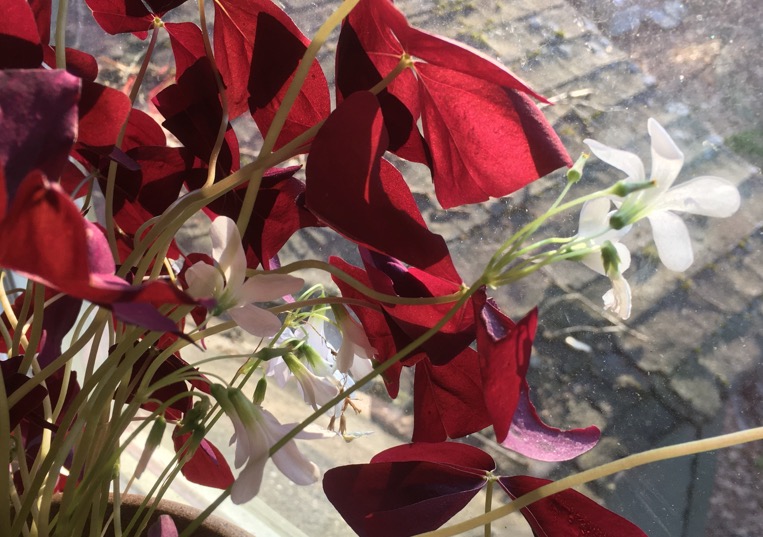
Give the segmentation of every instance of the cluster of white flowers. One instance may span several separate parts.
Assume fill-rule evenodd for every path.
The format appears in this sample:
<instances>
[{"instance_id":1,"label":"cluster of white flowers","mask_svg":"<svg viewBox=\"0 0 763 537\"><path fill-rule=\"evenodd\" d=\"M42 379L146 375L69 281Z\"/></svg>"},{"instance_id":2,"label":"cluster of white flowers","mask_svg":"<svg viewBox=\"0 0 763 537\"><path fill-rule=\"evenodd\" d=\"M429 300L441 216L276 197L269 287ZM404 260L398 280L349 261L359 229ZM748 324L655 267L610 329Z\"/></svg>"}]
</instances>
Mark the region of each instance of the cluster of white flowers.
<instances>
[{"instance_id":1,"label":"cluster of white flowers","mask_svg":"<svg viewBox=\"0 0 763 537\"><path fill-rule=\"evenodd\" d=\"M574 238L590 247L601 246L601 252L585 256L582 261L593 270L610 278L613 288L604 295L605 307L626 320L631 314L631 289L622 274L630 265L630 252L620 241L635 223L644 218L648 219L659 257L665 266L673 271L682 272L689 268L694 259L690 237L686 225L676 211L714 217L729 217L740 207L740 196L736 187L725 179L713 176L702 176L673 186L683 165L684 156L667 132L656 120L649 118L648 129L651 139L652 166L651 177L647 180L641 159L633 153L612 148L594 140L584 140L595 156L626 174L624 185L643 185L649 181L653 185L648 188L639 188L622 197L602 198L586 203L581 210L578 235ZM613 203L617 210L610 210Z\"/></svg>"}]
</instances>

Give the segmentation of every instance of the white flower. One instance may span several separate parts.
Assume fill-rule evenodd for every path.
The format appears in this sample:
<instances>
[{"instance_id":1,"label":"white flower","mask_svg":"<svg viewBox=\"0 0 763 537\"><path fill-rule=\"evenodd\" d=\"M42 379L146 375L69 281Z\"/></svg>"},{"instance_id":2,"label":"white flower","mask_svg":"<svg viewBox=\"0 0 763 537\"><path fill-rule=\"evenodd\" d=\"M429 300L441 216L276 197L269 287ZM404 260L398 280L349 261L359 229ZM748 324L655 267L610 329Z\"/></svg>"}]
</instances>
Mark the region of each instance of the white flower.
<instances>
[{"instance_id":1,"label":"white flower","mask_svg":"<svg viewBox=\"0 0 763 537\"><path fill-rule=\"evenodd\" d=\"M186 274L189 295L195 298L203 298L214 297L218 304L212 314L217 315L227 311L231 318L244 330L255 336L264 337L274 335L281 327L281 322L275 314L254 305L255 302L266 302L297 292L304 284L304 280L289 275L275 274L256 275L246 280L246 258L236 224L229 218L221 216L215 219L210 228L213 249L212 253L219 266L215 267L203 262L197 262L189 268Z\"/></svg>"},{"instance_id":2,"label":"white flower","mask_svg":"<svg viewBox=\"0 0 763 537\"><path fill-rule=\"evenodd\" d=\"M672 211L716 217L729 217L740 207L740 196L736 187L727 180L712 176L702 176L672 187L683 165L684 156L664 129L656 120L649 118L648 129L651 139L652 167L650 180L654 182L654 187L636 191L626 196L614 217L621 226L631 224L645 217L649 219L660 260L670 269L678 272L686 270L693 261L693 253L688 230L683 220ZM639 157L629 152L615 149L590 139L584 141L597 157L627 174L626 183L643 183L647 181L643 164Z\"/></svg>"},{"instance_id":3,"label":"white flower","mask_svg":"<svg viewBox=\"0 0 763 537\"><path fill-rule=\"evenodd\" d=\"M236 442L236 450L234 464L236 468L244 467L232 486L230 499L236 504L244 503L255 497L259 491L270 449L286 434L294 428L295 424L280 424L272 414L252 402L238 390L225 388L219 385L212 385L212 394L229 417L234 425L234 432L230 443ZM307 485L317 482L320 477L320 472L317 466L302 455L294 441L290 440L272 455L272 460L283 474L298 485ZM306 429L296 436L304 439L327 438L334 436L322 430L316 431Z\"/></svg>"},{"instance_id":4,"label":"white flower","mask_svg":"<svg viewBox=\"0 0 763 537\"><path fill-rule=\"evenodd\" d=\"M587 254L581 258L581 262L596 272L609 278L613 286L603 297L605 309L613 312L623 319L628 319L631 312L631 292L629 284L621 274L630 267L631 257L628 247L618 241L629 231L630 226L617 230L611 228L609 222L612 212L610 212L611 203L609 199L601 198L584 203L580 213L578 233L574 238L581 245L586 248L601 247L601 250ZM605 258L607 262L605 267Z\"/></svg>"},{"instance_id":5,"label":"white flower","mask_svg":"<svg viewBox=\"0 0 763 537\"><path fill-rule=\"evenodd\" d=\"M355 378L361 378L372 371L371 359L375 356L376 350L371 344L361 324L354 319L347 311L344 306L332 305L332 309L343 338L336 356L336 370L344 374L349 373Z\"/></svg>"}]
</instances>

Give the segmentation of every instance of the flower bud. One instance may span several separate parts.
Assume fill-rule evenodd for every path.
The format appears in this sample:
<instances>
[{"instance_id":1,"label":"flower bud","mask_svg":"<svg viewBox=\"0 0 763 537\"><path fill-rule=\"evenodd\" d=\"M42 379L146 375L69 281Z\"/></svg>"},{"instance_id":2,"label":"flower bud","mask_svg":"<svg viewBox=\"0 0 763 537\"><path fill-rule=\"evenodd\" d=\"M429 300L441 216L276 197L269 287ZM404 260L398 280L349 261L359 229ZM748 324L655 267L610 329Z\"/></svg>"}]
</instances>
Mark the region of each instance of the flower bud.
<instances>
[{"instance_id":1,"label":"flower bud","mask_svg":"<svg viewBox=\"0 0 763 537\"><path fill-rule=\"evenodd\" d=\"M601 251L602 259L605 272L606 275L615 274L619 274L620 270L619 269L621 261L617 250L613 243L607 240L603 243Z\"/></svg>"},{"instance_id":2,"label":"flower bud","mask_svg":"<svg viewBox=\"0 0 763 537\"><path fill-rule=\"evenodd\" d=\"M267 385L267 381L265 377L262 377L258 382L255 389L253 399L254 404L261 405L264 400L266 393Z\"/></svg>"},{"instance_id":3,"label":"flower bud","mask_svg":"<svg viewBox=\"0 0 763 537\"><path fill-rule=\"evenodd\" d=\"M583 152L574 164L566 173L568 183L573 184L578 182L582 176L584 167L586 162L590 156L590 154Z\"/></svg>"},{"instance_id":4,"label":"flower bud","mask_svg":"<svg viewBox=\"0 0 763 537\"><path fill-rule=\"evenodd\" d=\"M135 477L140 478L156 448L158 447L162 440L164 432L166 428L166 420L161 415L156 418L148 435L145 447L137 464L135 471Z\"/></svg>"}]
</instances>

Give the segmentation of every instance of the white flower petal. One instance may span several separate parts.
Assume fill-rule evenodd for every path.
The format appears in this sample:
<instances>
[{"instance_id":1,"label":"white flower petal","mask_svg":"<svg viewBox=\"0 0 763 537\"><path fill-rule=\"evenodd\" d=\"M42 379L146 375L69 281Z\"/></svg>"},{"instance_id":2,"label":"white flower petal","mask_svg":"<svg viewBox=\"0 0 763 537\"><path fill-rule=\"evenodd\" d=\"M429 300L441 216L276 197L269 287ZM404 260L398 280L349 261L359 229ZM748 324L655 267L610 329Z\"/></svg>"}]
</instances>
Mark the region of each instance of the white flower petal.
<instances>
[{"instance_id":1,"label":"white flower petal","mask_svg":"<svg viewBox=\"0 0 763 537\"><path fill-rule=\"evenodd\" d=\"M374 357L377 351L371 344L362 325L348 314L338 322L344 338L349 338L351 342L355 345L355 353L365 358L370 359Z\"/></svg>"},{"instance_id":2,"label":"white flower petal","mask_svg":"<svg viewBox=\"0 0 763 537\"><path fill-rule=\"evenodd\" d=\"M722 178L710 176L702 176L678 185L671 189L662 196L656 205L655 210L672 210L713 217L729 217L737 211L741 202L739 191L733 184Z\"/></svg>"},{"instance_id":3,"label":"white flower petal","mask_svg":"<svg viewBox=\"0 0 763 537\"><path fill-rule=\"evenodd\" d=\"M349 370L350 375L354 378L359 379L364 377L373 371L373 366L371 360L357 356L356 355L351 367Z\"/></svg>"},{"instance_id":4,"label":"white flower petal","mask_svg":"<svg viewBox=\"0 0 763 537\"><path fill-rule=\"evenodd\" d=\"M198 262L187 269L185 277L189 287L186 292L193 298L202 298L219 297L225 285L222 275L218 269L204 262Z\"/></svg>"},{"instance_id":5,"label":"white flower petal","mask_svg":"<svg viewBox=\"0 0 763 537\"><path fill-rule=\"evenodd\" d=\"M649 118L648 123L648 130L651 137L652 162L651 166L651 179L657 181L657 188L650 191L646 191L646 197L652 197L668 189L673 183L677 177L683 165L684 157L682 153L662 126L653 118Z\"/></svg>"},{"instance_id":6,"label":"white flower petal","mask_svg":"<svg viewBox=\"0 0 763 537\"><path fill-rule=\"evenodd\" d=\"M631 290L629 284L619 273L615 278L611 279L612 287L608 292L603 295L604 305L606 310L611 311L620 317L625 320L629 318L631 313Z\"/></svg>"},{"instance_id":7,"label":"white flower petal","mask_svg":"<svg viewBox=\"0 0 763 537\"><path fill-rule=\"evenodd\" d=\"M264 472L264 468L268 458L266 449L265 455L251 458L245 467L235 480L231 489L231 501L235 504L242 504L247 502L254 498L258 493L260 489Z\"/></svg>"},{"instance_id":8,"label":"white flower petal","mask_svg":"<svg viewBox=\"0 0 763 537\"><path fill-rule=\"evenodd\" d=\"M234 221L228 217L220 216L215 219L210 228L213 248L213 256L217 261L225 277L228 289L237 296L239 289L243 283L246 276L246 260L239 232Z\"/></svg>"},{"instance_id":9,"label":"white flower petal","mask_svg":"<svg viewBox=\"0 0 763 537\"><path fill-rule=\"evenodd\" d=\"M601 233L609 227L608 217L610 212L611 202L608 198L598 198L600 199L590 200L583 205L580 211L578 233L578 237L590 237Z\"/></svg>"},{"instance_id":10,"label":"white flower petal","mask_svg":"<svg viewBox=\"0 0 763 537\"><path fill-rule=\"evenodd\" d=\"M661 260L666 267L673 271L682 272L689 268L693 261L692 245L687 227L681 218L675 214L668 211L663 211L650 214L648 218L652 227L653 238Z\"/></svg>"},{"instance_id":11,"label":"white flower petal","mask_svg":"<svg viewBox=\"0 0 763 537\"><path fill-rule=\"evenodd\" d=\"M303 287L304 283L303 279L283 274L258 274L248 279L241 288L239 294L240 303L264 302L269 301L298 292Z\"/></svg>"},{"instance_id":12,"label":"white flower petal","mask_svg":"<svg viewBox=\"0 0 763 537\"><path fill-rule=\"evenodd\" d=\"M583 142L588 145L594 155L606 163L626 173L629 181L641 182L645 181L645 175L643 163L639 157L632 153L610 147L591 139L587 139Z\"/></svg>"},{"instance_id":13,"label":"white flower petal","mask_svg":"<svg viewBox=\"0 0 763 537\"><path fill-rule=\"evenodd\" d=\"M631 261L631 255L628 247L623 244L618 242L619 243L613 243L617 251L620 261L618 269L620 273L624 272L630 267Z\"/></svg>"},{"instance_id":14,"label":"white flower petal","mask_svg":"<svg viewBox=\"0 0 763 537\"><path fill-rule=\"evenodd\" d=\"M293 482L299 485L309 485L318 481L320 477L320 472L317 466L306 458L299 450L294 441L289 441L280 449L272 455L272 459L280 471Z\"/></svg>"},{"instance_id":15,"label":"white flower petal","mask_svg":"<svg viewBox=\"0 0 763 537\"><path fill-rule=\"evenodd\" d=\"M260 337L269 337L275 335L281 327L282 323L278 317L272 313L268 311L250 304L245 305L228 310L230 317L235 321L237 325L250 334Z\"/></svg>"}]
</instances>

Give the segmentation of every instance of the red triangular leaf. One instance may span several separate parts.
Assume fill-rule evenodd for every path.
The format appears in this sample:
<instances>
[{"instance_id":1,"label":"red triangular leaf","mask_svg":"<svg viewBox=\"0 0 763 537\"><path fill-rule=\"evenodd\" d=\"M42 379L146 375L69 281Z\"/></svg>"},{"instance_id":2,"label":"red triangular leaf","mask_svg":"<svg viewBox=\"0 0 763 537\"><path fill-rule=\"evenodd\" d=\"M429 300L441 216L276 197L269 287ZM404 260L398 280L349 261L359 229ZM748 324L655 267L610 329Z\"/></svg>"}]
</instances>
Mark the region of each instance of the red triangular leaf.
<instances>
[{"instance_id":1,"label":"red triangular leaf","mask_svg":"<svg viewBox=\"0 0 763 537\"><path fill-rule=\"evenodd\" d=\"M339 105L317 134L308 157L305 204L318 218L337 231L360 245L394 257L425 270L434 269L441 264L445 265L435 270L455 272L446 244L442 237L429 231L401 174L390 163L380 158L387 148L388 138L378 100L370 92L356 92Z\"/></svg>"},{"instance_id":2,"label":"red triangular leaf","mask_svg":"<svg viewBox=\"0 0 763 537\"><path fill-rule=\"evenodd\" d=\"M491 421L483 399L483 387L479 374L479 360L475 351L468 348L445 365L439 366L433 365L427 360L422 360L416 364L414 387L414 421L413 442L441 442L449 438L459 438L481 430L490 425Z\"/></svg>"},{"instance_id":3,"label":"red triangular leaf","mask_svg":"<svg viewBox=\"0 0 763 537\"><path fill-rule=\"evenodd\" d=\"M2 4L2 17L0 17L0 69L34 68L39 67L42 60L42 48L40 42L40 37L33 12L26 0L4 0ZM4 83L0 81L0 89Z\"/></svg>"},{"instance_id":4,"label":"red triangular leaf","mask_svg":"<svg viewBox=\"0 0 763 537\"><path fill-rule=\"evenodd\" d=\"M532 528L535 535L551 537L565 537L587 535L602 537L647 537L647 535L631 522L599 505L592 500L573 490L569 489L537 501L520 511ZM526 476L514 476L512 477L502 477L497 481L512 498L517 498L552 481Z\"/></svg>"},{"instance_id":5,"label":"red triangular leaf","mask_svg":"<svg viewBox=\"0 0 763 537\"><path fill-rule=\"evenodd\" d=\"M227 462L219 450L209 441L202 439L201 443L192 456L181 468L182 474L191 482L219 489L225 489L232 485L235 480ZM175 450L182 458L185 453L183 447L192 435L188 433L179 435L177 426L173 438Z\"/></svg>"},{"instance_id":6,"label":"red triangular leaf","mask_svg":"<svg viewBox=\"0 0 763 537\"><path fill-rule=\"evenodd\" d=\"M261 131L267 134L272 116L282 100L293 72L309 42L288 16L272 2L265 0L254 0L247 2L233 2L229 0L222 0L215 3L214 43L215 57L228 90L230 118L235 118L250 108ZM317 61L312 66L278 141L280 145L329 115L330 106L328 85ZM254 101L249 103L250 93ZM261 29L264 36L258 35Z\"/></svg>"}]
</instances>

